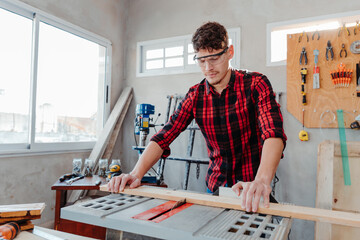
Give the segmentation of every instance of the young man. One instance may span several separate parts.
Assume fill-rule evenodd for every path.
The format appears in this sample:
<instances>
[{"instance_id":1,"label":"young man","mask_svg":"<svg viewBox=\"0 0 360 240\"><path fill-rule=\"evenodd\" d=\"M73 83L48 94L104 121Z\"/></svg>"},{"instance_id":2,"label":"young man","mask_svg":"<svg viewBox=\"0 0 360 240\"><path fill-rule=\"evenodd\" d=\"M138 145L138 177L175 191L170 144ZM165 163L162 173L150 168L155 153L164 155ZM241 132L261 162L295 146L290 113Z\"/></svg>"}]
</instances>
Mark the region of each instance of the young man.
<instances>
[{"instance_id":1,"label":"young man","mask_svg":"<svg viewBox=\"0 0 360 240\"><path fill-rule=\"evenodd\" d=\"M192 39L194 49L196 54L194 58L200 67L205 77L200 83L190 88L187 94L167 124L153 137L134 168L130 173L115 177L108 184L110 191L115 192L122 191L127 184L132 188L138 187L144 174L158 161L161 156L168 156L170 152L169 145L191 122L194 117L206 140L210 161L206 180L209 193L217 190L219 186L229 186L239 195L242 188L241 205L248 211L257 212L261 196L263 198L265 207L269 206L270 185L285 147L286 136L284 132L282 116L270 83L266 77L260 73L243 71L231 69L229 63L235 53L232 45L228 46L228 37L226 29L217 22L208 22L197 29Z\"/></svg>"}]
</instances>

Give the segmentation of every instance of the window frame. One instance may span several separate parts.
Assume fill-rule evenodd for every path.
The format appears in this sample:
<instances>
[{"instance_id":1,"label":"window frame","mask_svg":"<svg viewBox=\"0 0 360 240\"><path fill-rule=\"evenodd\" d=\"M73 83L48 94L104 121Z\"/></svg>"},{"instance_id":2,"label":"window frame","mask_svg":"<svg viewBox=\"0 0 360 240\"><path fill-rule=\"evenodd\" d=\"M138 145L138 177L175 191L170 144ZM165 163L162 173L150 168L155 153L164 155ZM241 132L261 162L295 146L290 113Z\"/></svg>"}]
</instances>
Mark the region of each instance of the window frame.
<instances>
[{"instance_id":1,"label":"window frame","mask_svg":"<svg viewBox=\"0 0 360 240\"><path fill-rule=\"evenodd\" d=\"M184 74L189 73L198 73L202 70L195 64L188 64L188 55L192 55L188 53L188 44L191 44L192 35L184 35L182 36L172 37L146 41L137 42L136 65L136 77L160 76L163 75ZM147 50L157 49L162 48L172 47L173 46L184 46L184 51L183 55L184 59L184 65L179 67L165 67L157 69L145 70L146 59L145 55ZM240 68L240 46L241 42L240 33L240 28L230 28L227 29L229 36L233 41L234 49L236 54L234 56L231 62L233 67ZM165 57L161 59L165 59Z\"/></svg>"},{"instance_id":2,"label":"window frame","mask_svg":"<svg viewBox=\"0 0 360 240\"><path fill-rule=\"evenodd\" d=\"M106 48L105 71L104 81L99 88L99 96L103 103L101 107L98 107L99 115L103 117L97 121L98 128L102 129L106 121L110 114L111 82L112 45L110 41L105 38L66 21L17 0L4 0L0 2L0 8L13 13L32 20L32 36L31 71L30 82L31 90L29 105L30 103L29 122L29 139L27 143L0 144L0 157L17 154L32 154L41 152L68 151L88 150L93 148L95 144L95 141L82 142L68 142L46 143L36 143L35 140L36 90L39 38L39 25L40 21L44 23L82 38L100 45Z\"/></svg>"},{"instance_id":3,"label":"window frame","mask_svg":"<svg viewBox=\"0 0 360 240\"><path fill-rule=\"evenodd\" d=\"M297 19L290 20L270 23L267 24L266 29L266 66L286 66L286 60L274 62L271 62L271 32L278 30L284 30L288 29L289 30L296 28L304 27L308 27L314 25L321 24L333 21L337 21L340 23L348 23L350 20L357 19L356 16L360 15L360 11L348 11L350 12L345 12L333 14L317 16L313 17Z\"/></svg>"}]
</instances>

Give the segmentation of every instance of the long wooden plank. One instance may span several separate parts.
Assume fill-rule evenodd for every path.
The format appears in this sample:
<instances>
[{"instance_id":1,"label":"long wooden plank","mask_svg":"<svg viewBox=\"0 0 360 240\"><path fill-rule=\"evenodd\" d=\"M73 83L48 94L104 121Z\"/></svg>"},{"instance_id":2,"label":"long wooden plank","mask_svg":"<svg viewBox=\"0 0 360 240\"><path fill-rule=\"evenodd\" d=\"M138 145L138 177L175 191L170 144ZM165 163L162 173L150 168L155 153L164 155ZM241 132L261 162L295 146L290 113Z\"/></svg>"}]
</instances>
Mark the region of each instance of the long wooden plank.
<instances>
[{"instance_id":1,"label":"long wooden plank","mask_svg":"<svg viewBox=\"0 0 360 240\"><path fill-rule=\"evenodd\" d=\"M0 205L0 217L2 218L15 217L19 217L29 215L33 216L36 215L41 215L41 214L45 207L45 203L32 203L30 204L22 204L4 205Z\"/></svg>"},{"instance_id":2,"label":"long wooden plank","mask_svg":"<svg viewBox=\"0 0 360 240\"><path fill-rule=\"evenodd\" d=\"M89 159L93 160L94 164L95 171L98 167L98 161L103 154L107 145L118 120L121 115L125 115L127 111L133 96L133 91L131 87L126 87L123 91L113 109L100 135L98 140L95 145L89 157ZM82 194L85 191L79 190L77 191L72 191L72 192L68 200L68 202L72 203L79 199ZM124 117L122 117L121 120L122 121ZM84 174L85 169L82 173ZM121 123L120 125L119 127L121 127Z\"/></svg>"},{"instance_id":3,"label":"long wooden plank","mask_svg":"<svg viewBox=\"0 0 360 240\"><path fill-rule=\"evenodd\" d=\"M104 159L111 159L114 147L117 139L120 132L121 127L126 114L131 102L132 94L131 97L129 97L125 103L124 109L121 113L112 132L111 137L102 157Z\"/></svg>"},{"instance_id":4,"label":"long wooden plank","mask_svg":"<svg viewBox=\"0 0 360 240\"><path fill-rule=\"evenodd\" d=\"M356 227L360 227L360 214L338 211L300 206L279 204L270 203L269 209L259 205L258 213L274 215L321 222L326 222L336 224ZM133 189L126 188L123 193L126 194L155 198L177 201L181 200L185 198L187 202L202 205L225 208L234 209L243 211L246 210L241 207L239 199L228 197L213 196L213 195L190 192L178 190L145 186L141 186L141 187ZM107 185L100 186L100 191L108 191Z\"/></svg>"},{"instance_id":5,"label":"long wooden plank","mask_svg":"<svg viewBox=\"0 0 360 240\"><path fill-rule=\"evenodd\" d=\"M4 223L25 220L31 220L40 219L41 217L41 215L36 215L32 216L27 216L11 217L6 217L4 218L0 217L0 224L3 224Z\"/></svg>"}]
</instances>

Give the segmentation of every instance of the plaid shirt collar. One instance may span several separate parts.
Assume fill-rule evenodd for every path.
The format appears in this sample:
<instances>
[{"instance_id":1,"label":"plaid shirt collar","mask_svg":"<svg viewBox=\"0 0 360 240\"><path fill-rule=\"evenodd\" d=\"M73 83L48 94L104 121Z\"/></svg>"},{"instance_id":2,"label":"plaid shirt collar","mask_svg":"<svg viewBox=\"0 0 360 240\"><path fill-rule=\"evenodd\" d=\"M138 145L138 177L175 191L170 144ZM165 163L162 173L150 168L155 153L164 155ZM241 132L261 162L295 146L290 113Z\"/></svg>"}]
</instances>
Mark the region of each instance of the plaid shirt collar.
<instances>
[{"instance_id":1,"label":"plaid shirt collar","mask_svg":"<svg viewBox=\"0 0 360 240\"><path fill-rule=\"evenodd\" d=\"M235 90L234 87L235 78L235 74L233 69L231 69L231 74L229 82L226 88L225 89L227 88ZM214 87L209 84L206 78L205 79L206 94L209 95L210 93L214 94L218 94L217 93L214 88Z\"/></svg>"}]
</instances>

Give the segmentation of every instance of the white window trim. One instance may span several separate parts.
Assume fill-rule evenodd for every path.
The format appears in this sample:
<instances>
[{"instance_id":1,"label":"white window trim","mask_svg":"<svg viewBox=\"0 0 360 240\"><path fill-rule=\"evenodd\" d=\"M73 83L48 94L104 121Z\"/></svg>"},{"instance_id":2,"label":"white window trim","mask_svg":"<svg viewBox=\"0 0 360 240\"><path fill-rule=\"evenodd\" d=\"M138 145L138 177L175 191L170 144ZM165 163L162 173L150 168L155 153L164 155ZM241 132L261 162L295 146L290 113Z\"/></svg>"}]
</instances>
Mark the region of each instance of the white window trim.
<instances>
[{"instance_id":1,"label":"white window trim","mask_svg":"<svg viewBox=\"0 0 360 240\"><path fill-rule=\"evenodd\" d=\"M195 73L200 73L201 71L199 67L196 64L192 65L187 65L187 60L188 52L187 46L191 41L192 35L183 35L185 36L180 36L153 40L137 42L136 67L136 77L144 77L166 75L180 74ZM180 43L183 42L184 48L184 66L179 67L156 69L145 72L142 72L142 67L145 63L145 59L143 59L143 55L144 49L149 48L154 48L157 46L162 47L176 43ZM240 28L229 28L228 31L229 35L231 34L235 37L234 41L239 44L235 44L235 55L232 61L232 66L235 68L240 68L240 54L241 34Z\"/></svg>"},{"instance_id":2,"label":"white window trim","mask_svg":"<svg viewBox=\"0 0 360 240\"><path fill-rule=\"evenodd\" d=\"M112 45L112 44L108 39L84 29L71 23L54 16L36 8L17 0L2 0L0 3L0 7L14 13L33 20L32 62L31 75L32 88L31 91L32 92L30 101L33 106L36 98L35 93L37 75L38 34L36 34L39 29L39 21L46 23L75 35L103 46L107 49L106 56L106 65L103 95L105 99L103 109L99 109L103 117L101 124L103 127L110 114L111 84ZM35 108L33 107L30 113L30 126L29 130L31 134L29 141L29 143L13 144L0 144L0 157L9 156L9 155L14 156L27 154L46 153L52 154L56 151L69 151L88 150L93 148L96 142L71 142L49 143L35 143L35 121L33 116L35 116Z\"/></svg>"},{"instance_id":3,"label":"white window trim","mask_svg":"<svg viewBox=\"0 0 360 240\"><path fill-rule=\"evenodd\" d=\"M288 28L303 27L309 26L309 23L314 24L323 23L328 21L332 21L332 20L341 22L348 17L354 16L356 15L360 15L360 11L351 11L349 12L345 12L327 15L324 15L306 18L297 19L285 21L278 22L268 23L266 29L266 66L282 66L286 65L286 61L271 62L271 32L274 30L279 30Z\"/></svg>"}]
</instances>

